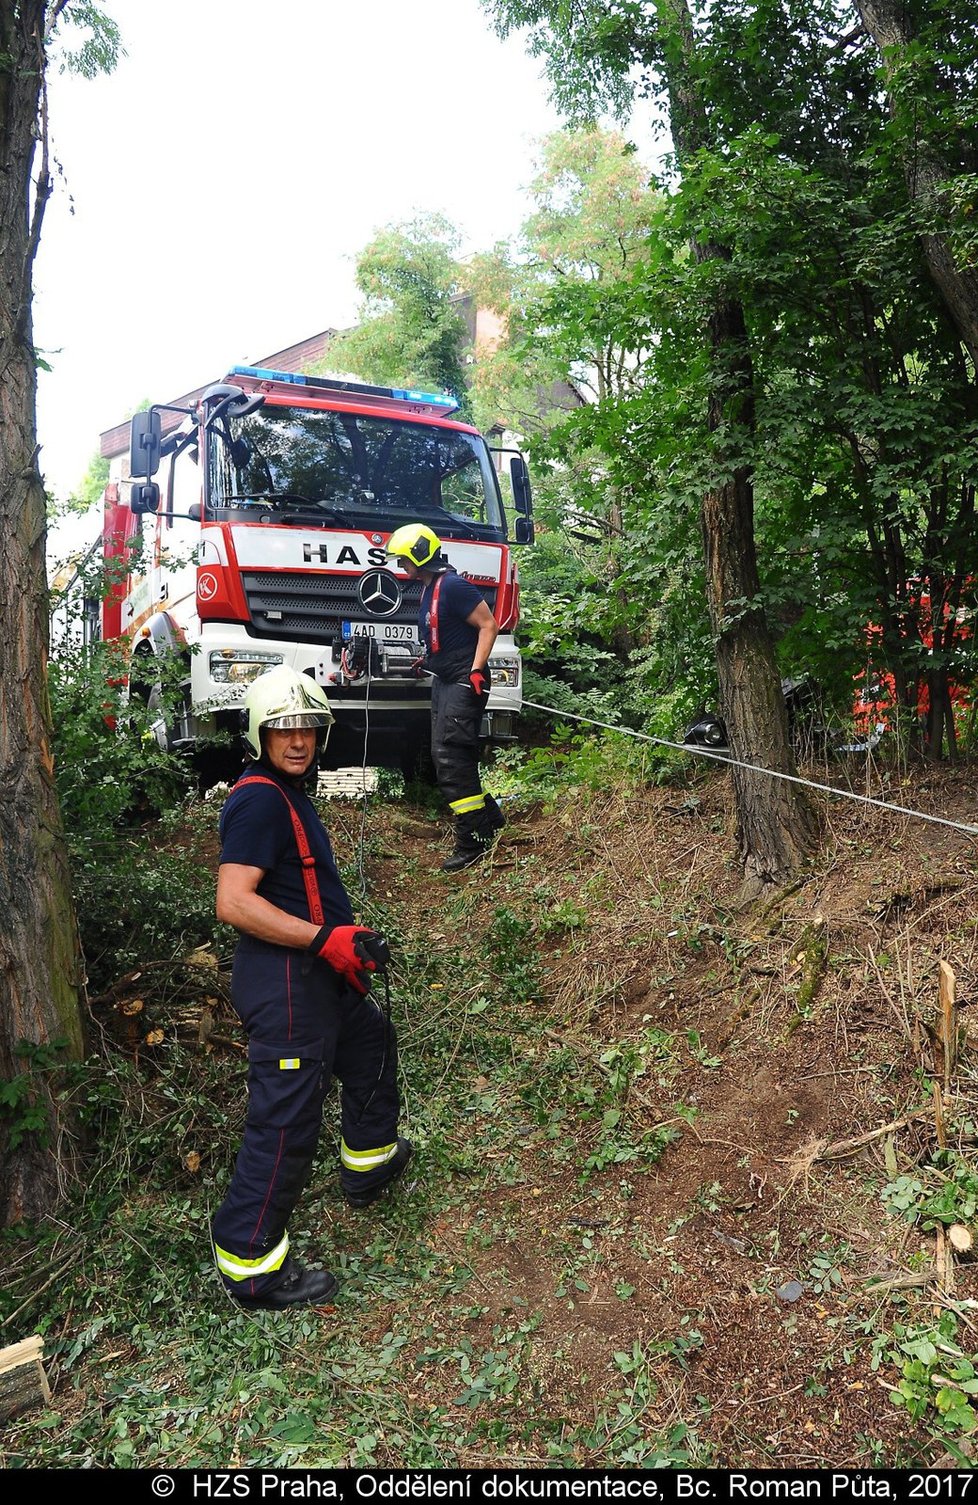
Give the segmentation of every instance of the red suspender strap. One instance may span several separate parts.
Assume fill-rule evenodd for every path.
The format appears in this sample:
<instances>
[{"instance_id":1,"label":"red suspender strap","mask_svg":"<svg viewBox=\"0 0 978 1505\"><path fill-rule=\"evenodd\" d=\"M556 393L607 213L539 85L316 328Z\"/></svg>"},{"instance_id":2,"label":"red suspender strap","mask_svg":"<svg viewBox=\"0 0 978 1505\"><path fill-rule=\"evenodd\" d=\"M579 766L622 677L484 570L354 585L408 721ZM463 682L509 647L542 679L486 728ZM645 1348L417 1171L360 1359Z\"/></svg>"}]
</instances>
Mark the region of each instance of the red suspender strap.
<instances>
[{"instance_id":1,"label":"red suspender strap","mask_svg":"<svg viewBox=\"0 0 978 1505\"><path fill-rule=\"evenodd\" d=\"M288 807L302 867L302 874L311 921L322 928L324 922L322 904L315 873L315 860L311 852L307 834L296 809L284 789L273 780L259 775L250 775L238 780L236 788L249 784L264 784L277 790L282 796Z\"/></svg>"},{"instance_id":2,"label":"red suspender strap","mask_svg":"<svg viewBox=\"0 0 978 1505\"><path fill-rule=\"evenodd\" d=\"M444 577L444 573L440 573L437 577L434 585L429 616L430 634L430 649L432 654L436 654L439 650L438 601L440 590Z\"/></svg>"}]
</instances>

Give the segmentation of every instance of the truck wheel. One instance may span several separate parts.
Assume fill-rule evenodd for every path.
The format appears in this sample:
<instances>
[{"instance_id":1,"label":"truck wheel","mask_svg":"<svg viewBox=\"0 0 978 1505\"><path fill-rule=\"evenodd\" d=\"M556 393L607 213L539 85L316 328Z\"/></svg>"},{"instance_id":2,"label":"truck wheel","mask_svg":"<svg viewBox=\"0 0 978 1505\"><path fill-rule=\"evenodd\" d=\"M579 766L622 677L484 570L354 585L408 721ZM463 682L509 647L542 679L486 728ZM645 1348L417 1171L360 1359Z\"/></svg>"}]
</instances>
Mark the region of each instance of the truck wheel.
<instances>
[{"instance_id":1,"label":"truck wheel","mask_svg":"<svg viewBox=\"0 0 978 1505\"><path fill-rule=\"evenodd\" d=\"M134 654L130 661L129 672L129 693L131 698L140 700L144 706L149 706L155 692L158 700L159 692L159 673L155 658L144 654Z\"/></svg>"}]
</instances>

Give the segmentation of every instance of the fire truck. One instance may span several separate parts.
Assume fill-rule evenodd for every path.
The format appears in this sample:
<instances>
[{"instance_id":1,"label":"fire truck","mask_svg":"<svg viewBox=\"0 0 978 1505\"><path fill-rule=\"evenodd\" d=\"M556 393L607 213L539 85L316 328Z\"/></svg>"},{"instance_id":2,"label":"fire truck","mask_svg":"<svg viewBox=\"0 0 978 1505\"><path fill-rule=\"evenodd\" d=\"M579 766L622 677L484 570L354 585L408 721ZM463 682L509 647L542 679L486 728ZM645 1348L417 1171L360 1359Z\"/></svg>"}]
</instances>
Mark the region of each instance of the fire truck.
<instances>
[{"instance_id":1,"label":"fire truck","mask_svg":"<svg viewBox=\"0 0 978 1505\"><path fill-rule=\"evenodd\" d=\"M240 701L252 679L283 662L313 677L327 690L336 718L326 757L333 767L362 762L415 774L423 764L429 736L430 681L421 668L417 620L420 589L386 560L385 541L405 521L422 521L438 533L452 567L478 587L500 626L491 661L493 685L482 729L487 743L513 741L522 699L520 653L514 638L519 612L519 586L512 545L533 542L531 485L524 459L517 451L491 450L481 433L455 415L459 407L451 396L251 366L237 366L187 407L157 403L131 419L128 479L110 482L104 498L103 548L108 582L103 608L102 637L128 642L130 690L161 710L154 729L161 745L213 761L231 763L227 732L238 732ZM177 711L166 711L164 660L181 690ZM499 481L508 476L506 506Z\"/></svg>"}]
</instances>

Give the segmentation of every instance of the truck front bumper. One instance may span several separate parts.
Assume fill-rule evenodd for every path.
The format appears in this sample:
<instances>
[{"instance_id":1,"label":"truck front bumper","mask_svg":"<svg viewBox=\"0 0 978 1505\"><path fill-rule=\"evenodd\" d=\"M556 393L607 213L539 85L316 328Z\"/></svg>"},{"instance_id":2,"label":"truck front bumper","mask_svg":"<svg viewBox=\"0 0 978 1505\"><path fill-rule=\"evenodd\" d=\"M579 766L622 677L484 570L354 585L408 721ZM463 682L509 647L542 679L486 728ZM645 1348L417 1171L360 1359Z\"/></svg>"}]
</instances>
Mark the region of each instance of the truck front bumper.
<instances>
[{"instance_id":1,"label":"truck front bumper","mask_svg":"<svg viewBox=\"0 0 978 1505\"><path fill-rule=\"evenodd\" d=\"M325 689L339 727L346 726L353 733L369 728L394 738L430 714L429 677L395 673L375 678L371 673L351 683L346 681L328 648L307 644L280 643L273 646L252 638L241 625L215 623L215 630L202 638L191 658L191 702L199 731L203 734L237 714L249 684L265 671L283 662L301 673L311 673ZM514 741L516 720L522 706L521 657L510 635L498 638L490 661L494 679L483 723L483 735L491 741Z\"/></svg>"}]
</instances>

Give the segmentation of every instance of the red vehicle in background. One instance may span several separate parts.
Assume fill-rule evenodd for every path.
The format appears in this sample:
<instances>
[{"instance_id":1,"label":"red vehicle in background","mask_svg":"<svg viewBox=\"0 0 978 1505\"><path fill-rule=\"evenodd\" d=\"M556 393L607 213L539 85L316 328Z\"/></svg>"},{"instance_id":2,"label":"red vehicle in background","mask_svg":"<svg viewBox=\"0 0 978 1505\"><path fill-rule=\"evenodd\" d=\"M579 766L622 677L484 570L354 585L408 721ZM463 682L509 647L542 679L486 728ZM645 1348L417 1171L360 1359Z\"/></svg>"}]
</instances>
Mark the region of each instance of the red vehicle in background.
<instances>
[{"instance_id":1,"label":"red vehicle in background","mask_svg":"<svg viewBox=\"0 0 978 1505\"><path fill-rule=\"evenodd\" d=\"M896 729L901 707L906 715L906 698L901 698L893 672L877 666L884 662L882 628L872 624L867 630L868 664L856 677L851 717L845 727L833 723L832 713L826 714L819 686L808 677L782 679L781 684L793 746L799 759L830 754L864 754L873 750L886 733ZM913 621L920 643L919 671L912 679L912 708L925 750L938 757L946 741L952 753L967 719L973 715L975 704L972 684L953 674L954 659L962 659L973 644L973 607L944 605L935 624L929 592L920 592L912 602ZM720 754L728 750L726 726L718 715L701 707L685 731L684 742Z\"/></svg>"},{"instance_id":2,"label":"red vehicle in background","mask_svg":"<svg viewBox=\"0 0 978 1505\"><path fill-rule=\"evenodd\" d=\"M901 711L912 710L917 718L926 750L938 757L945 741L953 752L965 721L972 713L974 701L973 685L954 675L954 663L973 643L973 608L962 604L952 606L944 596L935 614L930 592L925 590L913 595L910 610L921 648L918 672L909 683L910 699L900 694L894 673L883 667L883 630L873 623L866 632L869 651L867 669L857 677L857 689L853 705L853 720L858 735L867 738L894 729Z\"/></svg>"}]
</instances>

